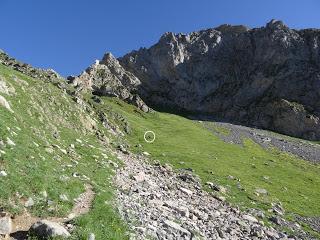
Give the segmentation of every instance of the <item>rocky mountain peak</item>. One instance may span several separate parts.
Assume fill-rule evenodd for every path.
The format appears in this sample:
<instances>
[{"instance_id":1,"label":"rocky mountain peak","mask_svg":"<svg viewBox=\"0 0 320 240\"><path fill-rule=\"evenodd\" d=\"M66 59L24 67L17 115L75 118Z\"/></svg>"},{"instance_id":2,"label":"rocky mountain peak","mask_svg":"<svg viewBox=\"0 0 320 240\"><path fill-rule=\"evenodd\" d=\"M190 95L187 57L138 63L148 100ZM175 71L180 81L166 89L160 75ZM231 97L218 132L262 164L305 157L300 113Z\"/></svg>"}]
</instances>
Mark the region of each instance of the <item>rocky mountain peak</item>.
<instances>
[{"instance_id":1,"label":"rocky mountain peak","mask_svg":"<svg viewBox=\"0 0 320 240\"><path fill-rule=\"evenodd\" d=\"M240 124L268 129L298 137L315 140L320 138L320 95L318 90L320 86L320 31L292 30L279 20L271 20L265 27L250 29L242 25L234 26L226 24L221 26L187 34L176 34L169 32L163 34L158 43L149 48L143 48L116 59L110 54L106 54L95 70L87 71L86 79L91 79L96 89L105 86L120 95L118 90L121 85L123 99L130 99L131 94L137 94L150 107L191 113L194 115L212 117Z\"/></svg>"},{"instance_id":2,"label":"rocky mountain peak","mask_svg":"<svg viewBox=\"0 0 320 240\"><path fill-rule=\"evenodd\" d=\"M160 38L159 43L164 42L168 42L177 40L176 39L176 35L172 32L167 32L163 34Z\"/></svg>"},{"instance_id":3,"label":"rocky mountain peak","mask_svg":"<svg viewBox=\"0 0 320 240\"><path fill-rule=\"evenodd\" d=\"M229 24L224 24L222 25L218 26L220 27L215 28L215 30L220 31L220 32L225 34L230 33L237 34L246 32L250 29L249 28L243 25L238 25L234 26Z\"/></svg>"},{"instance_id":4,"label":"rocky mountain peak","mask_svg":"<svg viewBox=\"0 0 320 240\"><path fill-rule=\"evenodd\" d=\"M69 81L73 86L77 87L78 91L91 91L93 94L103 96L110 96L117 97L135 105L147 113L150 109L137 94L135 94L137 88L141 83L139 79L131 73L125 70L121 65L117 59L110 53L106 53L103 57L101 61L97 61L88 68L83 73L76 77L68 77Z\"/></svg>"},{"instance_id":5,"label":"rocky mountain peak","mask_svg":"<svg viewBox=\"0 0 320 240\"><path fill-rule=\"evenodd\" d=\"M0 64L13 68L15 70L35 78L39 78L44 79L50 81L52 81L56 79L63 79L63 77L58 74L55 70L51 69L44 69L36 68L30 65L19 61L14 58L10 57L7 53L0 49Z\"/></svg>"},{"instance_id":6,"label":"rocky mountain peak","mask_svg":"<svg viewBox=\"0 0 320 240\"><path fill-rule=\"evenodd\" d=\"M111 54L113 53L108 52L106 53L105 53L101 61L100 60L100 64L104 64L107 65L117 62L117 59Z\"/></svg>"},{"instance_id":7,"label":"rocky mountain peak","mask_svg":"<svg viewBox=\"0 0 320 240\"><path fill-rule=\"evenodd\" d=\"M287 29L285 30L290 29L282 22L284 21L273 19L271 21L266 24L266 28L274 30Z\"/></svg>"}]
</instances>

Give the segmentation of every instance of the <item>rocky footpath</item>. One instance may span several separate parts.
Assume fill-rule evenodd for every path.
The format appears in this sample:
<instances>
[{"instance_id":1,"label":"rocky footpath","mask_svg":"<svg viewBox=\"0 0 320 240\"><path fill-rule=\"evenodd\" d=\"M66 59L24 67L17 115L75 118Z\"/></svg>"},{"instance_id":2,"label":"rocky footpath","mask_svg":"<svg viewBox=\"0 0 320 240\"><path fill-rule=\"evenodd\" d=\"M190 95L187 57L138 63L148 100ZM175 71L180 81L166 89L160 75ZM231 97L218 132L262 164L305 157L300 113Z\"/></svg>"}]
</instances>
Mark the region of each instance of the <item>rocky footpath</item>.
<instances>
[{"instance_id":1,"label":"rocky footpath","mask_svg":"<svg viewBox=\"0 0 320 240\"><path fill-rule=\"evenodd\" d=\"M253 239L311 239L304 233L299 237L288 236L288 235L271 227L266 227L260 217L264 216L258 211L251 211L251 214L243 212L225 202L223 197L211 194L203 190L198 178L187 171L182 171L174 172L170 166L157 164L153 165L147 163L145 156L136 156L119 152L119 159L125 162L125 167L117 170L115 181L118 189L117 192L118 208L123 218L129 225L132 231L131 238L136 239Z\"/></svg>"},{"instance_id":2,"label":"rocky footpath","mask_svg":"<svg viewBox=\"0 0 320 240\"><path fill-rule=\"evenodd\" d=\"M49 217L46 219L42 219L38 217L35 217L30 214L27 209L28 208L32 207L35 203L33 199L29 198L25 205L26 208L22 214L18 216L13 216L8 213L4 212L0 209L0 239L20 240L24 240L28 239L32 236L38 239L50 239L54 237L67 238L71 236L70 232L74 231L75 227L72 223L72 220L80 216L89 212L93 202L95 193L93 191L92 186L87 184L85 187L86 191L79 195L78 198L74 199L74 205L68 216L59 218L57 217ZM60 198L66 198L66 195L61 195Z\"/></svg>"}]
</instances>

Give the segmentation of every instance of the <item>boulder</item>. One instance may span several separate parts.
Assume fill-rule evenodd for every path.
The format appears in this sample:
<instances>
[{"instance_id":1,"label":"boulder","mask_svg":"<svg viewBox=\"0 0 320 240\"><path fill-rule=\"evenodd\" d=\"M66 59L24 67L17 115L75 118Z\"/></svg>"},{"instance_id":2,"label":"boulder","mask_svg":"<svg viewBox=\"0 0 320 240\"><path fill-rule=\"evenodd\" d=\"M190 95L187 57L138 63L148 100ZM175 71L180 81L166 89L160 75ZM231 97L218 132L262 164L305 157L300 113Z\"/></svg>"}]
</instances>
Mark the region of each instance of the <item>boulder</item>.
<instances>
[{"instance_id":1,"label":"boulder","mask_svg":"<svg viewBox=\"0 0 320 240\"><path fill-rule=\"evenodd\" d=\"M249 221L250 222L257 223L258 221L256 218L250 215L244 215L241 217L245 220Z\"/></svg>"},{"instance_id":2,"label":"boulder","mask_svg":"<svg viewBox=\"0 0 320 240\"><path fill-rule=\"evenodd\" d=\"M30 208L34 206L35 204L34 200L32 199L34 198L29 197L25 203L24 202L24 206L27 208Z\"/></svg>"},{"instance_id":3,"label":"boulder","mask_svg":"<svg viewBox=\"0 0 320 240\"><path fill-rule=\"evenodd\" d=\"M132 178L137 182L139 183L145 181L145 173L143 172L139 172L138 174L133 176Z\"/></svg>"},{"instance_id":4,"label":"boulder","mask_svg":"<svg viewBox=\"0 0 320 240\"><path fill-rule=\"evenodd\" d=\"M180 191L188 195L192 195L194 193L190 190L182 187L180 187Z\"/></svg>"},{"instance_id":5,"label":"boulder","mask_svg":"<svg viewBox=\"0 0 320 240\"><path fill-rule=\"evenodd\" d=\"M95 240L95 234L94 233L90 233L88 236L88 240Z\"/></svg>"},{"instance_id":6,"label":"boulder","mask_svg":"<svg viewBox=\"0 0 320 240\"><path fill-rule=\"evenodd\" d=\"M14 112L11 108L9 103L4 97L0 95L0 106L4 107L5 108L12 113L14 113Z\"/></svg>"},{"instance_id":7,"label":"boulder","mask_svg":"<svg viewBox=\"0 0 320 240\"><path fill-rule=\"evenodd\" d=\"M0 235L6 235L11 233L12 231L12 221L10 217L8 216L1 217L0 215Z\"/></svg>"},{"instance_id":8,"label":"boulder","mask_svg":"<svg viewBox=\"0 0 320 240\"><path fill-rule=\"evenodd\" d=\"M255 193L259 194L260 196L260 194L263 195L267 195L268 193L269 192L265 189L261 188L256 188L255 191Z\"/></svg>"},{"instance_id":9,"label":"boulder","mask_svg":"<svg viewBox=\"0 0 320 240\"><path fill-rule=\"evenodd\" d=\"M0 177L6 177L7 175L7 173L6 172L2 170L1 172L0 170Z\"/></svg>"},{"instance_id":10,"label":"boulder","mask_svg":"<svg viewBox=\"0 0 320 240\"><path fill-rule=\"evenodd\" d=\"M46 220L41 220L32 225L29 231L32 236L36 236L39 238L49 239L53 237L61 237L66 238L70 237L70 233L61 225L55 222L53 222Z\"/></svg>"},{"instance_id":11,"label":"boulder","mask_svg":"<svg viewBox=\"0 0 320 240\"><path fill-rule=\"evenodd\" d=\"M165 223L164 224L166 227L174 229L174 230L179 232L183 235L184 235L188 236L192 234L187 230L183 228L178 224L172 221L167 220L163 222Z\"/></svg>"}]
</instances>

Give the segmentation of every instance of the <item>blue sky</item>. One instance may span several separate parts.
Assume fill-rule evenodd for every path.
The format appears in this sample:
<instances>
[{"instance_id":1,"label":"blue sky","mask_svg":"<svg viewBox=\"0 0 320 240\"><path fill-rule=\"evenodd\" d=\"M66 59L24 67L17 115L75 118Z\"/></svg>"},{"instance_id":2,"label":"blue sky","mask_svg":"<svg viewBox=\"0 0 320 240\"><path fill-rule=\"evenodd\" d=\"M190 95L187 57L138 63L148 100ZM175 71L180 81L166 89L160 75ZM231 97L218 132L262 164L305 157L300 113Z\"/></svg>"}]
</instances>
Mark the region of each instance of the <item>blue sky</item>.
<instances>
[{"instance_id":1,"label":"blue sky","mask_svg":"<svg viewBox=\"0 0 320 240\"><path fill-rule=\"evenodd\" d=\"M65 76L79 73L92 63L96 59L100 59L104 53L110 51L116 56L120 56L134 49L150 46L156 42L163 33L168 31L179 32L188 32L217 26L224 23L235 24L243 24L253 28L265 25L272 18L283 20L287 25L293 28L320 28L320 0L223 0L218 1L210 0L84 0L0 0L0 48L7 52L14 57L37 67L52 68Z\"/></svg>"}]
</instances>

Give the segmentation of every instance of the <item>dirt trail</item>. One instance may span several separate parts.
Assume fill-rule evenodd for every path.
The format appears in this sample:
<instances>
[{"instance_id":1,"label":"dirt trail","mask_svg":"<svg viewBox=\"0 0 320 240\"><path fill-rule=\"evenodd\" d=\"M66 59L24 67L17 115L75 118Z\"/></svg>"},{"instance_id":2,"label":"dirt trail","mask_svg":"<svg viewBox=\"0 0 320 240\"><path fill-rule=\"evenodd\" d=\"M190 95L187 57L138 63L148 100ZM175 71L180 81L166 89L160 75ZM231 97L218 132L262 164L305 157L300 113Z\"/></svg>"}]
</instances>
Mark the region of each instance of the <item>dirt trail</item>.
<instances>
[{"instance_id":1,"label":"dirt trail","mask_svg":"<svg viewBox=\"0 0 320 240\"><path fill-rule=\"evenodd\" d=\"M89 212L93 202L95 194L91 185L87 184L85 186L85 192L79 195L79 197L75 200L75 204L73 208L68 215L68 216L63 218L51 217L45 218L48 220L62 224L66 224L73 219ZM35 217L25 210L21 215L15 216L12 220L14 229L12 234L10 234L10 238L5 238L3 239L18 240L26 240L28 237L28 231L32 225L42 218ZM0 236L0 240L2 240L1 238Z\"/></svg>"}]
</instances>

